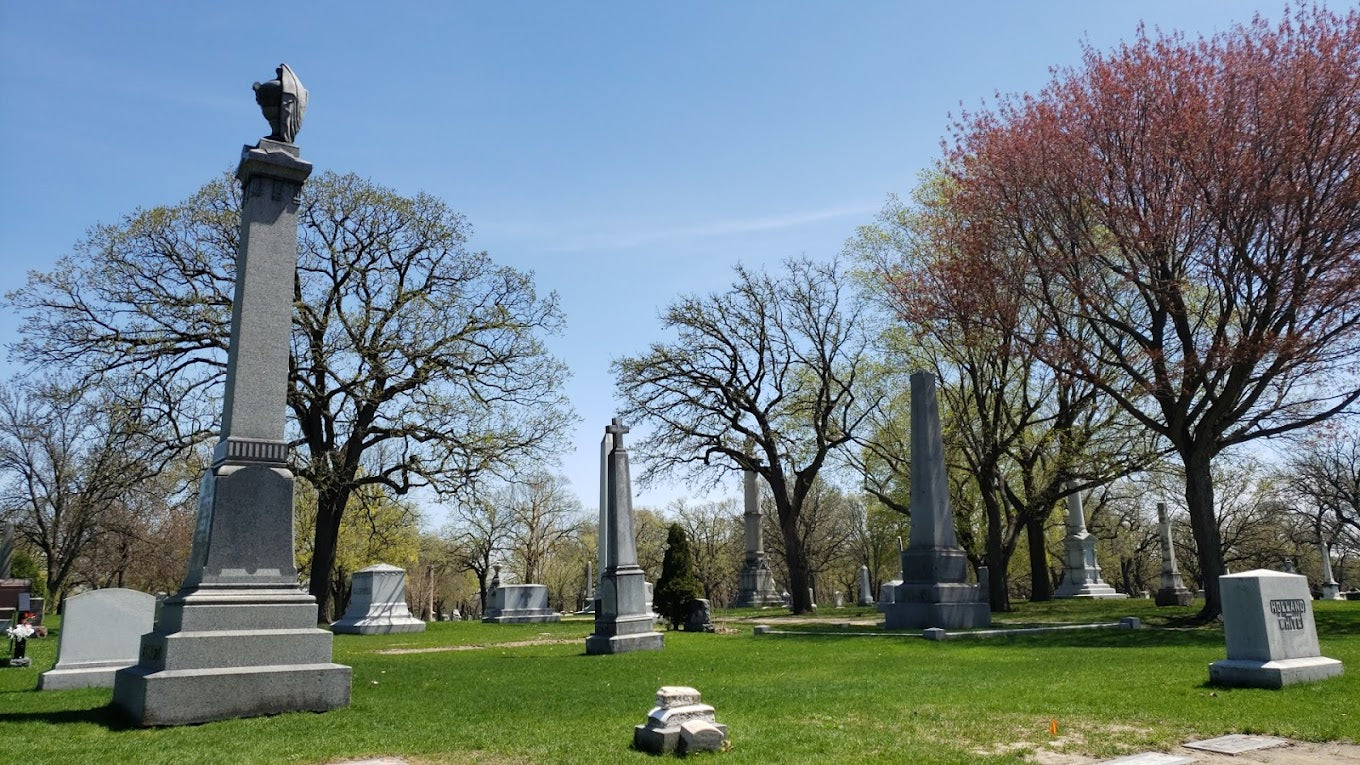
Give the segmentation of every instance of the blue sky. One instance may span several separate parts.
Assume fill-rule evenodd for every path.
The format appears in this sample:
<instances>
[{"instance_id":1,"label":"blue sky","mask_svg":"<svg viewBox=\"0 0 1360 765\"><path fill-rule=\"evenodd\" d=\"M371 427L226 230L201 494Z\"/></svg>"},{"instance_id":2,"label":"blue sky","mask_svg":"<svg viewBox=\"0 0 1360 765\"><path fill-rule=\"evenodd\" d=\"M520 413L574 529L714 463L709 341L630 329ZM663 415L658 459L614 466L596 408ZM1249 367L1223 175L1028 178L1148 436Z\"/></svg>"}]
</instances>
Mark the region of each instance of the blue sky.
<instances>
[{"instance_id":1,"label":"blue sky","mask_svg":"<svg viewBox=\"0 0 1360 765\"><path fill-rule=\"evenodd\" d=\"M387 3L12 2L0 3L0 292L21 286L27 269L49 269L93 223L115 221L133 209L177 202L235 163L241 147L268 132L249 87L287 61L312 94L298 146L318 170L354 171L405 193L434 192L468 217L475 230L471 245L499 262L535 272L537 286L560 294L569 328L551 347L574 371L567 389L582 420L561 468L588 509L596 504L599 439L616 406L608 363L661 337L656 314L681 293L707 293L730 284L732 265L775 266L789 256L832 257L859 225L870 222L889 193L907 193L937 155L952 112L977 107L995 93L1038 90L1052 67L1078 64L1083 39L1104 50L1134 36L1138 24L1210 36L1259 12L1277 18L1281 2L989 2ZM638 490L637 505L660 506L688 490L671 484ZM0 343L14 340L19 321L2 315Z\"/></svg>"}]
</instances>

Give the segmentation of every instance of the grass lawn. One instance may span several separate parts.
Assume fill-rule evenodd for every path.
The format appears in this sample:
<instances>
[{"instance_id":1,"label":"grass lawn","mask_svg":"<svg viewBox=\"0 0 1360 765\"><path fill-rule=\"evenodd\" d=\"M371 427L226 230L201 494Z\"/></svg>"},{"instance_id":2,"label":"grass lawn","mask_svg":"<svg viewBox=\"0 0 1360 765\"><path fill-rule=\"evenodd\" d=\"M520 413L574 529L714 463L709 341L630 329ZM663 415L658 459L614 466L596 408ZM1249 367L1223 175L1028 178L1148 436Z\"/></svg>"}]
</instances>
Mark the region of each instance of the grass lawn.
<instances>
[{"instance_id":1,"label":"grass lawn","mask_svg":"<svg viewBox=\"0 0 1360 765\"><path fill-rule=\"evenodd\" d=\"M1139 615L1150 629L1078 631L1005 638L931 642L912 635L881 637L847 634L753 637L752 623L778 623L778 612L719 612L735 632L716 635L668 632L665 651L611 656L584 656L589 620L543 625L433 624L419 635L335 636L335 660L353 667L352 706L326 714L301 713L153 730L126 727L108 707L111 690L36 691L37 675L55 662L56 639L29 640L32 669L0 669L0 738L27 763L316 763L388 755L432 763L655 762L650 756L630 750L632 727L643 722L659 685L694 685L731 731L732 751L717 756L724 762L1021 762L1037 748L1112 757L1231 732L1277 735L1312 741L1360 741L1360 602L1314 603L1323 654L1346 662L1347 675L1321 683L1275 691L1207 687L1207 663L1225 657L1221 627L1183 627L1193 608L1157 609L1147 600L1026 604L996 621L1011 624L1114 621L1125 615ZM822 609L823 618L870 618L873 609ZM480 648L397 653L384 650L481 646Z\"/></svg>"}]
</instances>

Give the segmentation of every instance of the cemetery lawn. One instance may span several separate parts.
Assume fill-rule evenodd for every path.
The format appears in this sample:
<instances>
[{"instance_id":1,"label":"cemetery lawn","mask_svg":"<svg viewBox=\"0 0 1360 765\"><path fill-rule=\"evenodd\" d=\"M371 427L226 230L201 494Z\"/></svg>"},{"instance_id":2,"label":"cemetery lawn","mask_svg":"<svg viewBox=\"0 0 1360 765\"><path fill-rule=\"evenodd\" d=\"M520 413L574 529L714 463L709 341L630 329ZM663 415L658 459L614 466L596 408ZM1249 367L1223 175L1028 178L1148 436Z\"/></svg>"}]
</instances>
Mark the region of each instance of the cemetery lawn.
<instances>
[{"instance_id":1,"label":"cemetery lawn","mask_svg":"<svg viewBox=\"0 0 1360 765\"><path fill-rule=\"evenodd\" d=\"M1276 691L1208 687L1207 663L1225 657L1221 626L1187 626L1194 608L1157 609L1147 600L1022 604L996 621L1014 625L1060 622L1109 622L1130 614L1141 617L1150 629L1077 631L999 638L930 642L913 635L882 637L845 634L872 627L823 628L824 634L752 636L753 623L780 623L780 611L718 612L731 631L716 635L667 632L665 651L611 656L584 656L584 637L593 629L590 621L521 625L438 623L415 635L335 636L335 660L353 667L352 706L325 714L299 713L164 729L128 728L109 707L110 689L37 692L37 675L55 662L56 639L29 640L33 669L0 669L0 736L27 763L325 763L390 755L415 763L647 763L660 761L630 749L633 726L642 723L660 685L694 685L731 731L731 752L695 758L729 763L830 762L1010 763L1032 761L1039 750L1102 758L1171 747L1183 741L1235 732L1275 735L1310 741L1360 741L1360 602L1315 602L1322 653L1348 665L1342 678ZM822 619L874 619L873 609L822 609Z\"/></svg>"}]
</instances>

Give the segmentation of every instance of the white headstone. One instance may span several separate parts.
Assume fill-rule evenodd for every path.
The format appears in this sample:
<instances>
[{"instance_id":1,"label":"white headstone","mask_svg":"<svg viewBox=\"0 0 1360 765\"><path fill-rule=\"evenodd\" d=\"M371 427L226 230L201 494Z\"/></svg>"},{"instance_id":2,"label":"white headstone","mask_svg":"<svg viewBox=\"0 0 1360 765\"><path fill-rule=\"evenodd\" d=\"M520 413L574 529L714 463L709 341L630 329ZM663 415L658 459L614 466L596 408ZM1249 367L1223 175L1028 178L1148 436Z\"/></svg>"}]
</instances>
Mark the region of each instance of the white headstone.
<instances>
[{"instance_id":1,"label":"white headstone","mask_svg":"<svg viewBox=\"0 0 1360 765\"><path fill-rule=\"evenodd\" d=\"M343 618L331 624L332 632L347 634L379 634L421 632L425 630L425 623L412 615L405 599L406 571L398 567L380 563L360 570L353 575L350 602Z\"/></svg>"},{"instance_id":2,"label":"white headstone","mask_svg":"<svg viewBox=\"0 0 1360 765\"><path fill-rule=\"evenodd\" d=\"M152 632L157 598L149 594L125 588L109 588L87 592L66 598L58 641L57 662L53 669L41 674L39 686L42 690L59 690L90 687L113 688L116 670L137 664L142 635Z\"/></svg>"},{"instance_id":3,"label":"white headstone","mask_svg":"<svg viewBox=\"0 0 1360 765\"><path fill-rule=\"evenodd\" d=\"M1342 662L1321 656L1306 577L1300 575L1266 570L1255 570L1238 574L1224 575L1219 578L1223 612L1224 631L1228 659L1209 664L1210 681L1221 685L1270 688L1325 679L1342 673Z\"/></svg>"}]
</instances>

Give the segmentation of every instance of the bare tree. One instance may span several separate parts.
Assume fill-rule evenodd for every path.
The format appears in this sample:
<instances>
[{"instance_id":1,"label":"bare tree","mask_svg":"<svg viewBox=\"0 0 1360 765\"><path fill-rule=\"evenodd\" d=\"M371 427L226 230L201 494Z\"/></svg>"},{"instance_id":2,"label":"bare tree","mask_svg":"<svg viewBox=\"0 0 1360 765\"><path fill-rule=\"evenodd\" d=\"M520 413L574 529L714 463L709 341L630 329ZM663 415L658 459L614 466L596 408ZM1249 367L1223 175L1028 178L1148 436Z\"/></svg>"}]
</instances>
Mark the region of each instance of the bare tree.
<instances>
[{"instance_id":1,"label":"bare tree","mask_svg":"<svg viewBox=\"0 0 1360 765\"><path fill-rule=\"evenodd\" d=\"M542 471L538 471L510 483L499 494L499 502L507 508L510 516L509 549L523 582L542 582L548 558L560 547L578 534L582 523L580 502L568 488L569 483L565 477Z\"/></svg>"},{"instance_id":2,"label":"bare tree","mask_svg":"<svg viewBox=\"0 0 1360 765\"><path fill-rule=\"evenodd\" d=\"M447 495L468 489L482 473L509 473L520 462L557 449L571 417L560 387L566 369L544 349L541 336L557 332L563 323L556 296L536 294L531 275L494 264L485 253L467 251L468 223L441 201L424 193L408 198L353 175L324 174L308 183L299 214L299 257L287 407L296 474L316 488L314 554L309 583L323 619L329 613L328 588L341 521L353 493L367 485L381 485L398 496L423 486ZM143 406L160 401L183 442L206 436L225 370L240 205L239 188L223 177L178 206L133 213L118 225L97 226L52 273L36 273L8 299L26 314L25 334L13 351L25 362L81 370L90 376L116 372L141 383Z\"/></svg>"},{"instance_id":3,"label":"bare tree","mask_svg":"<svg viewBox=\"0 0 1360 765\"><path fill-rule=\"evenodd\" d=\"M727 607L734 597L744 550L743 543L742 507L739 500L731 498L715 502L689 503L683 499L675 500L668 509L689 540L696 575L703 586L706 598L713 602L716 607Z\"/></svg>"},{"instance_id":4,"label":"bare tree","mask_svg":"<svg viewBox=\"0 0 1360 765\"><path fill-rule=\"evenodd\" d=\"M808 612L809 571L799 525L806 501L830 454L846 445L882 395L862 392L860 376L865 360L868 315L863 302L851 288L839 262L824 263L803 259L788 261L778 277L737 267L735 283L726 291L702 297L684 297L663 311L662 327L677 334L673 343L654 343L646 354L615 361L619 395L653 432L639 450L644 480L674 474L710 483L720 481L724 472L751 470L759 475L771 492L784 545L788 551L794 612Z\"/></svg>"}]
</instances>

